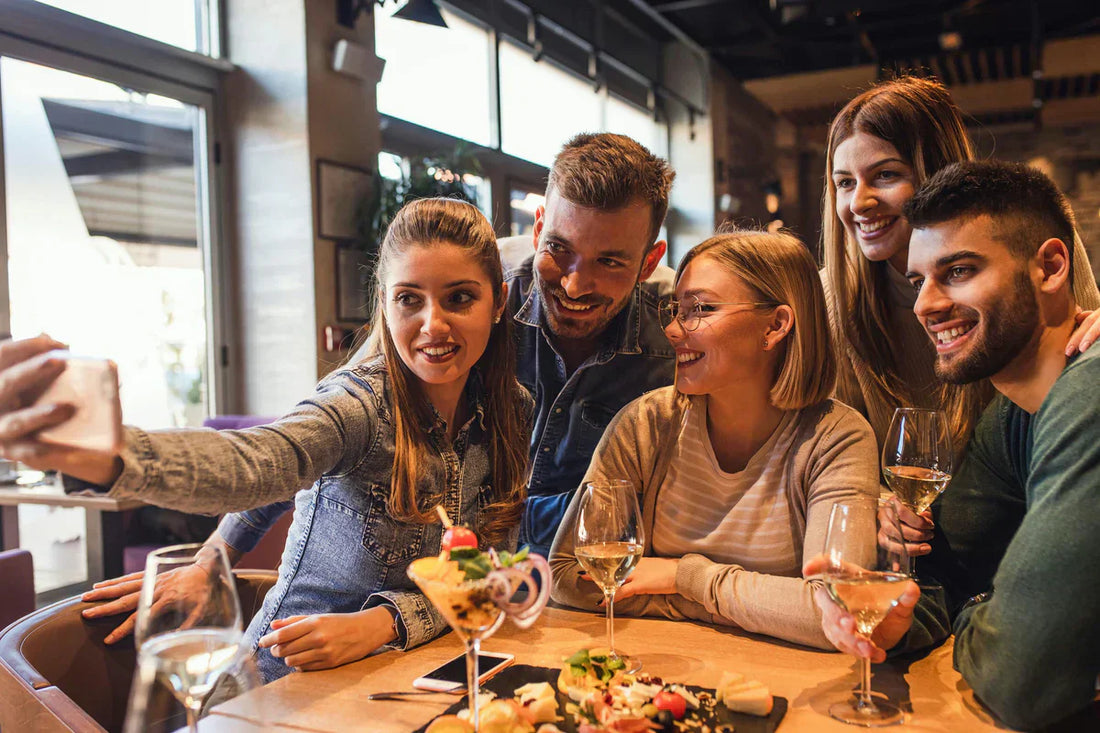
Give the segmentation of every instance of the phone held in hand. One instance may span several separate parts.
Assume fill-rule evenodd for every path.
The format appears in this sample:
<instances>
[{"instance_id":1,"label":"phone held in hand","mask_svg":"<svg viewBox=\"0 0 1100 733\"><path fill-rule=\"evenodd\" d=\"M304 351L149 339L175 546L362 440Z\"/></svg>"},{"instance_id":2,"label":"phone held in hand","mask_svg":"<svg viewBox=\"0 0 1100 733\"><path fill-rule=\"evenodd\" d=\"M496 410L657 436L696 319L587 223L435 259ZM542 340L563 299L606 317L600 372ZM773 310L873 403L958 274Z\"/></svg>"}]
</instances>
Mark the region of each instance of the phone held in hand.
<instances>
[{"instance_id":1,"label":"phone held in hand","mask_svg":"<svg viewBox=\"0 0 1100 733\"><path fill-rule=\"evenodd\" d=\"M462 693L466 692L466 671L465 654L456 657L413 681L413 687L426 690ZM478 656L480 673L479 685L513 663L515 655L500 653L480 652Z\"/></svg>"},{"instance_id":2,"label":"phone held in hand","mask_svg":"<svg viewBox=\"0 0 1100 733\"><path fill-rule=\"evenodd\" d=\"M66 360L66 368L34 403L37 404L70 404L76 409L73 417L59 425L40 431L36 437L44 442L102 452L112 452L121 449L122 437L121 408L119 399L117 366L110 360L76 356L67 351L57 350L49 355Z\"/></svg>"}]
</instances>

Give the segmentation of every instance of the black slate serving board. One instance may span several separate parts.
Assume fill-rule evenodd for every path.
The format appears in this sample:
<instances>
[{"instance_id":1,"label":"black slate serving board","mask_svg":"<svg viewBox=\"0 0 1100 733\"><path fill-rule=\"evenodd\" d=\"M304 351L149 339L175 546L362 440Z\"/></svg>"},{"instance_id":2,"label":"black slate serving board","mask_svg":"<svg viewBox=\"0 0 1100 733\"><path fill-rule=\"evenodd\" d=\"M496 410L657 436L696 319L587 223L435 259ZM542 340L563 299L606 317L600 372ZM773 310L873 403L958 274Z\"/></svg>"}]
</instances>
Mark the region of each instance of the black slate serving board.
<instances>
[{"instance_id":1,"label":"black slate serving board","mask_svg":"<svg viewBox=\"0 0 1100 733\"><path fill-rule=\"evenodd\" d=\"M706 721L712 728L720 724L733 725L737 733L773 733L786 713L788 705L787 698L775 696L773 710L766 718L730 711L721 705L716 706L714 715ZM512 697L515 689L527 683L549 682L555 689L560 669L517 664L507 668L482 685L482 690L489 689L499 697ZM564 733L577 733L571 716L566 716L564 712L569 697L558 691L558 713L566 719L556 724ZM466 698L450 706L443 714L455 714L466 707ZM688 690L697 693L704 690L713 695L713 689L690 685L684 685ZM415 733L423 733L427 726L423 726Z\"/></svg>"}]
</instances>

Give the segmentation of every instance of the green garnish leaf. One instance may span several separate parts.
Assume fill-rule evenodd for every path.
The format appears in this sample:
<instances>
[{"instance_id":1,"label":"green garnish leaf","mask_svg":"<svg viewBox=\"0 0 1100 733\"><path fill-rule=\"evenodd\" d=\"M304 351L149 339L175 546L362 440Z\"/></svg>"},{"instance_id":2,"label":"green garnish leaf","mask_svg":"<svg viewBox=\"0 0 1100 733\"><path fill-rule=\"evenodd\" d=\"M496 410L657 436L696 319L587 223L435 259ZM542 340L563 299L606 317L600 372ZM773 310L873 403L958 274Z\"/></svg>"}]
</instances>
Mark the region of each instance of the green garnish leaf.
<instances>
[{"instance_id":1,"label":"green garnish leaf","mask_svg":"<svg viewBox=\"0 0 1100 733\"><path fill-rule=\"evenodd\" d=\"M450 550L450 560L460 561L475 558L480 554L481 554L479 549L471 547L463 547Z\"/></svg>"},{"instance_id":2,"label":"green garnish leaf","mask_svg":"<svg viewBox=\"0 0 1100 733\"><path fill-rule=\"evenodd\" d=\"M486 555L479 553L474 556L460 559L457 560L459 568L465 573L465 580L477 580L485 578L492 569L489 559Z\"/></svg>"},{"instance_id":3,"label":"green garnish leaf","mask_svg":"<svg viewBox=\"0 0 1100 733\"><path fill-rule=\"evenodd\" d=\"M611 670L619 670L625 668L625 662L620 658L615 658L607 661L607 667Z\"/></svg>"},{"instance_id":4,"label":"green garnish leaf","mask_svg":"<svg viewBox=\"0 0 1100 733\"><path fill-rule=\"evenodd\" d=\"M563 661L571 666L583 668L590 664L590 659L588 649L581 649ZM583 670L580 674L584 674Z\"/></svg>"},{"instance_id":5,"label":"green garnish leaf","mask_svg":"<svg viewBox=\"0 0 1100 733\"><path fill-rule=\"evenodd\" d=\"M512 564L517 563L527 559L530 553L529 547L525 545L525 546L518 551L512 558Z\"/></svg>"}]
</instances>

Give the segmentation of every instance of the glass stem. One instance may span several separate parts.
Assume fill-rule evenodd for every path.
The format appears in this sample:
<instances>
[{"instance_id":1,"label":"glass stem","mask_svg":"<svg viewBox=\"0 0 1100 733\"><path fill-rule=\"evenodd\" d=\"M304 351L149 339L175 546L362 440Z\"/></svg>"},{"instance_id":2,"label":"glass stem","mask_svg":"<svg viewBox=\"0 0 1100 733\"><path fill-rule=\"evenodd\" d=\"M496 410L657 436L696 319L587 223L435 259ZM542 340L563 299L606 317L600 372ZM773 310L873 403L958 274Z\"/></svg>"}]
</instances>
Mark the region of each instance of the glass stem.
<instances>
[{"instance_id":1,"label":"glass stem","mask_svg":"<svg viewBox=\"0 0 1100 733\"><path fill-rule=\"evenodd\" d=\"M470 722L475 730L478 728L479 665L478 658L480 647L480 638L472 638L466 641L466 650L468 697L468 705L470 713Z\"/></svg>"},{"instance_id":2,"label":"glass stem","mask_svg":"<svg viewBox=\"0 0 1100 733\"><path fill-rule=\"evenodd\" d=\"M198 718L198 711L193 708L189 705L185 705L185 711L187 726L189 733L198 733L198 726L197 722Z\"/></svg>"},{"instance_id":3,"label":"glass stem","mask_svg":"<svg viewBox=\"0 0 1100 733\"><path fill-rule=\"evenodd\" d=\"M863 657L861 660L861 679L860 700L858 704L858 708L866 712L872 712L875 708L871 695L870 680L871 674L870 659Z\"/></svg>"},{"instance_id":4,"label":"glass stem","mask_svg":"<svg viewBox=\"0 0 1100 733\"><path fill-rule=\"evenodd\" d=\"M615 592L615 587L609 590L604 589L605 600L607 607L606 620L609 655L615 655L614 632L614 616L613 607Z\"/></svg>"}]
</instances>

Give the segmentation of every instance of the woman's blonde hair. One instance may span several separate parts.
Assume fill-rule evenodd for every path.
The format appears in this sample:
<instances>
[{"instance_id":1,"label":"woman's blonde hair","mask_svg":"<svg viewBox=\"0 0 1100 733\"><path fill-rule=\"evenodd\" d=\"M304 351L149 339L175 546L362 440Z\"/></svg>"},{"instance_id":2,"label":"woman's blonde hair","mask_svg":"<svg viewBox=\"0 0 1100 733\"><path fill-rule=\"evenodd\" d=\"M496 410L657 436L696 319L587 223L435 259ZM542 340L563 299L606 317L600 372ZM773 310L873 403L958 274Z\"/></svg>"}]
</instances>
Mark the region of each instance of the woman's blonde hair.
<instances>
[{"instance_id":1,"label":"woman's blonde hair","mask_svg":"<svg viewBox=\"0 0 1100 733\"><path fill-rule=\"evenodd\" d=\"M835 117L829 130L823 206L822 248L829 293L830 320L841 358L849 358L870 380L880 402L897 407L919 404L913 385L904 384L899 372L899 359L904 358L903 350L893 337L888 314L888 261L872 262L862 255L857 242L850 239L836 212L836 188L833 178L833 159L838 146L860 131L890 143L912 168L917 188L933 174L951 163L974 159L973 150L960 113L943 84L931 79L904 77L878 84L850 101ZM992 392L986 383L941 386L941 404L948 413L957 447L962 447Z\"/></svg>"},{"instance_id":2,"label":"woman's blonde hair","mask_svg":"<svg viewBox=\"0 0 1100 733\"><path fill-rule=\"evenodd\" d=\"M700 257L708 257L739 279L752 291L756 300L772 308L786 303L794 313L794 323L782 345L776 376L769 396L774 407L786 410L795 410L819 403L831 396L836 380L837 369L829 331L823 290L814 259L805 245L791 234L746 230L722 231L691 249L681 261L675 277L678 282L688 263Z\"/></svg>"},{"instance_id":3,"label":"woman's blonde hair","mask_svg":"<svg viewBox=\"0 0 1100 733\"><path fill-rule=\"evenodd\" d=\"M384 285L398 255L414 247L430 247L448 244L464 248L488 276L496 309L503 308L502 296L503 274L494 231L484 215L475 206L453 199L433 198L414 201L403 206L388 228L380 248L376 270L377 296L366 353L370 356L384 355L391 384L396 444L388 507L391 516L398 520L428 524L439 521L431 506L420 506L417 501L417 482L424 477L420 468L431 443L424 426L433 424L433 409L420 387L420 382L400 358L386 322ZM493 326L487 347L475 366L484 386L485 429L488 436L493 502L480 513L479 539L484 546L497 545L520 523L525 495L528 420L517 394L522 388L515 377L515 350L510 318L502 318Z\"/></svg>"}]
</instances>

